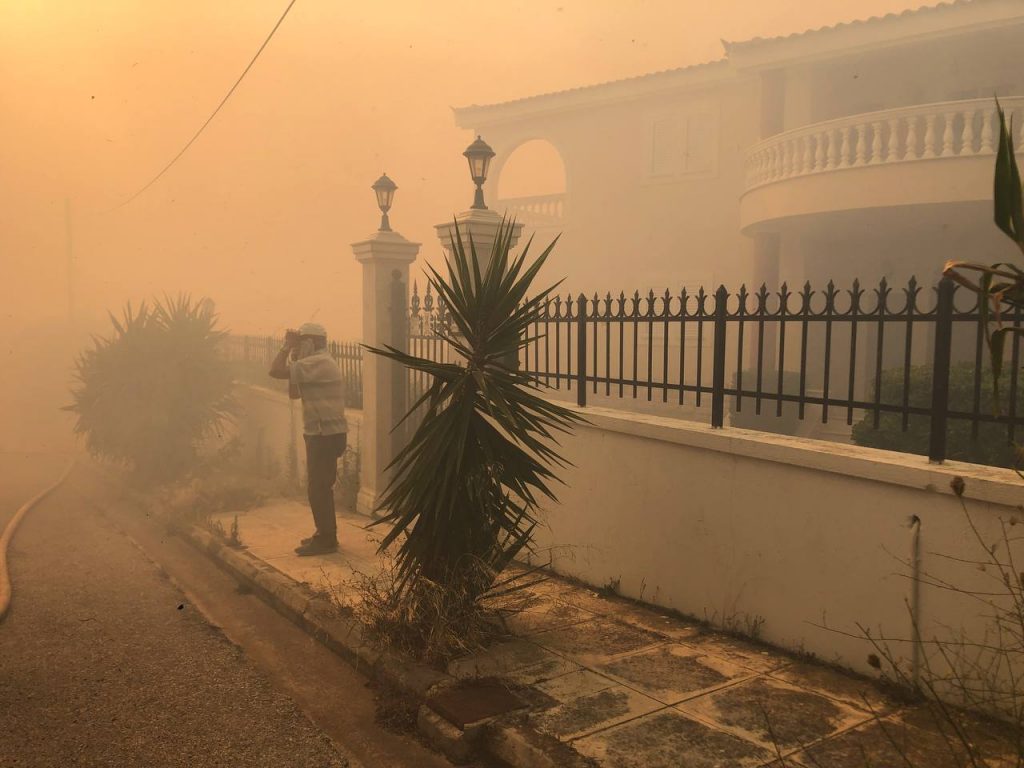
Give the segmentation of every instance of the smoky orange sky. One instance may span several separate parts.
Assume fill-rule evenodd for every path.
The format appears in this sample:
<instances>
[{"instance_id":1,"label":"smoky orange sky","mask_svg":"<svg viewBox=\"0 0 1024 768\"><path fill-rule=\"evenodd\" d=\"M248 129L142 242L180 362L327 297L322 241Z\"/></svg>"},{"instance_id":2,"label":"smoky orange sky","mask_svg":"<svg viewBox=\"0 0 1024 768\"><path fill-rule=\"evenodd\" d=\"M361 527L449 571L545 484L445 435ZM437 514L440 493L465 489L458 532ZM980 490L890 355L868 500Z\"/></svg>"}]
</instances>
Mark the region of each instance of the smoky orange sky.
<instances>
[{"instance_id":1,"label":"smoky orange sky","mask_svg":"<svg viewBox=\"0 0 1024 768\"><path fill-rule=\"evenodd\" d=\"M774 35L917 6L912 0L734 0L712 3L689 0L481 0L299 1L239 89L199 140L160 181L131 203L120 206L176 153L220 101L283 10L287 0L0 0L0 245L5 335L31 325L60 324L68 316L65 199L71 202L76 310L80 328L99 328L106 309L166 292L185 291L214 298L226 325L240 332L275 332L316 315L337 338L359 337L359 270L348 245L375 230L379 217L369 185L385 170L399 185L391 220L395 230L424 244L422 255L435 260L440 252L432 226L469 206L473 194L461 153L473 136L455 127L450 107L494 102L719 58L722 40Z\"/></svg>"}]
</instances>

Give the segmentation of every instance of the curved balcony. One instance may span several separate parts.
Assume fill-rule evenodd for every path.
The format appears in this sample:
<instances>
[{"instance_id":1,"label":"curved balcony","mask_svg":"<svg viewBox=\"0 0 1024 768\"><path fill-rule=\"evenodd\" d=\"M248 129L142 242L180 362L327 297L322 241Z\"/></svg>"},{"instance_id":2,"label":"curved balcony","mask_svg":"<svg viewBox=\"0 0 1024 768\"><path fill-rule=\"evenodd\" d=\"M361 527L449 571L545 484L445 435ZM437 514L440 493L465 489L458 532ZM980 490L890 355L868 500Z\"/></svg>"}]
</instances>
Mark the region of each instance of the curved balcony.
<instances>
[{"instance_id":1,"label":"curved balcony","mask_svg":"<svg viewBox=\"0 0 1024 768\"><path fill-rule=\"evenodd\" d=\"M743 229L771 220L829 211L988 199L991 194L991 164L998 141L998 120L993 99L981 99L939 103L853 115L788 131L755 144L746 154L744 195L740 206ZM1001 100L1006 116L1013 116L1015 145L1024 148L1024 96Z\"/></svg>"},{"instance_id":2,"label":"curved balcony","mask_svg":"<svg viewBox=\"0 0 1024 768\"><path fill-rule=\"evenodd\" d=\"M561 226L564 219L566 193L560 193L552 194L518 197L499 199L494 207L499 212L522 223L527 227L533 229Z\"/></svg>"}]
</instances>

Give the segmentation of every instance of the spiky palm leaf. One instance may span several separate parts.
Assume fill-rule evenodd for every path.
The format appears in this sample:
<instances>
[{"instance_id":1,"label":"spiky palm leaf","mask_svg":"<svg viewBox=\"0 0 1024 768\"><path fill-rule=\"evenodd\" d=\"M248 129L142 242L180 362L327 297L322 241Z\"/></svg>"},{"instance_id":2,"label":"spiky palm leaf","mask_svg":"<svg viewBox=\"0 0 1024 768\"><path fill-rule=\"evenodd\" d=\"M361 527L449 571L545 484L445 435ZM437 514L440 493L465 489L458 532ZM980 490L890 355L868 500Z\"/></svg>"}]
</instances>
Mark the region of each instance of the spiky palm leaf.
<instances>
[{"instance_id":1,"label":"spiky palm leaf","mask_svg":"<svg viewBox=\"0 0 1024 768\"><path fill-rule=\"evenodd\" d=\"M381 543L382 550L398 540L399 593L422 578L441 585L457 584L464 594L480 595L506 564L527 546L537 521L535 514L540 497L554 500L555 469L566 465L557 451L557 434L566 432L580 419L574 412L539 397L537 384L513 364L555 285L527 299L527 292L554 247L554 241L528 266L529 242L518 257L511 257L513 223L502 222L486 267L482 270L473 239L464 242L456 224L445 276L430 267L430 281L447 310L450 322L438 332L462 360L458 363L442 363L414 356L390 347L369 350L428 376L432 384L408 413L424 413L413 435L391 464L395 472L379 506L387 513L379 522L393 525Z\"/></svg>"},{"instance_id":2,"label":"spiky palm leaf","mask_svg":"<svg viewBox=\"0 0 1024 768\"><path fill-rule=\"evenodd\" d=\"M1024 335L1024 329L1002 326L1002 313L1004 306L1014 308L1024 306L1024 269L1012 263L1003 262L987 265L971 262L949 261L944 268L944 274L979 295L978 306L990 352L995 397L998 406L999 379L1002 369L1006 336ZM996 99L1000 133L993 182L994 223L1024 254L1024 199L1021 180L1015 156L1012 119L1008 125L1004 111Z\"/></svg>"}]
</instances>

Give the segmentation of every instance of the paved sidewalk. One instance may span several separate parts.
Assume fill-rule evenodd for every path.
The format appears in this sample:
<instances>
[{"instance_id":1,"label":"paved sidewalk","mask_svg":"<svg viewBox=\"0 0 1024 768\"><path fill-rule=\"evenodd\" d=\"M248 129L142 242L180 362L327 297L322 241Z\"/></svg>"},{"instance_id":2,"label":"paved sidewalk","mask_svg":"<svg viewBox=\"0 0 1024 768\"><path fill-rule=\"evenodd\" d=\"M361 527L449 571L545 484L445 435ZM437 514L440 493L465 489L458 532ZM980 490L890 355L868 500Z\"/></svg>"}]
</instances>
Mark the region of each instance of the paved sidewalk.
<instances>
[{"instance_id":1,"label":"paved sidewalk","mask_svg":"<svg viewBox=\"0 0 1024 768\"><path fill-rule=\"evenodd\" d=\"M923 708L900 706L867 681L681 620L553 578L529 589L526 608L507 620L510 639L451 663L447 671L457 678L500 677L530 702L527 722L608 768L694 768L768 766L847 768L924 766L942 768L962 765ZM375 551L379 533L365 530L366 518L339 513L339 553L302 559L292 552L299 539L309 534L312 524L307 506L294 501L278 501L239 515L240 538L249 552L292 579L354 599L344 585L356 572L371 573L379 566ZM971 734L994 755L1000 751L986 728L971 723ZM989 766L1017 765L1017 759L991 760ZM218 519L227 530L234 516L228 513Z\"/></svg>"}]
</instances>

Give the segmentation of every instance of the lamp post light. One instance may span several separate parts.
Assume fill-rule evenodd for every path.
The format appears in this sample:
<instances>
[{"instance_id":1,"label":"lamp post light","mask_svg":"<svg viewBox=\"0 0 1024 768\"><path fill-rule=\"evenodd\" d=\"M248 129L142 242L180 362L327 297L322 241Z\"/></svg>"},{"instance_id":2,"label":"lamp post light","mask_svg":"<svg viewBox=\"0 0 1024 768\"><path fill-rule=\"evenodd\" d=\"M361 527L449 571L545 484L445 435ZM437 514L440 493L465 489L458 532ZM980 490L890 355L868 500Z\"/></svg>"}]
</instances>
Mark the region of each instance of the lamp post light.
<instances>
[{"instance_id":1,"label":"lamp post light","mask_svg":"<svg viewBox=\"0 0 1024 768\"><path fill-rule=\"evenodd\" d=\"M378 206L382 213L382 217L379 231L386 232L391 231L388 215L397 186L385 173L370 187L374 190L376 197Z\"/></svg>"},{"instance_id":2,"label":"lamp post light","mask_svg":"<svg viewBox=\"0 0 1024 768\"><path fill-rule=\"evenodd\" d=\"M469 164L470 175L476 187L474 202L470 208L455 215L452 220L436 225L435 229L443 250L451 257L451 244L461 238L467 242L471 240L479 256L481 269L486 269L504 218L485 204L483 186L487 179L490 163L497 153L478 135L463 153ZM511 227L511 247L517 243L523 228L522 222L510 221L505 223L506 227Z\"/></svg>"},{"instance_id":3,"label":"lamp post light","mask_svg":"<svg viewBox=\"0 0 1024 768\"><path fill-rule=\"evenodd\" d=\"M475 141L469 145L463 154L468 160L471 176L476 186L474 202L470 209L487 210L484 198L482 186L486 180L491 159L496 155L493 149L478 135Z\"/></svg>"}]
</instances>

